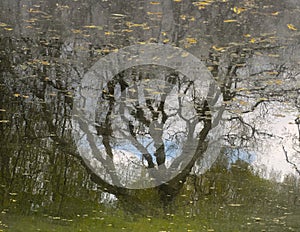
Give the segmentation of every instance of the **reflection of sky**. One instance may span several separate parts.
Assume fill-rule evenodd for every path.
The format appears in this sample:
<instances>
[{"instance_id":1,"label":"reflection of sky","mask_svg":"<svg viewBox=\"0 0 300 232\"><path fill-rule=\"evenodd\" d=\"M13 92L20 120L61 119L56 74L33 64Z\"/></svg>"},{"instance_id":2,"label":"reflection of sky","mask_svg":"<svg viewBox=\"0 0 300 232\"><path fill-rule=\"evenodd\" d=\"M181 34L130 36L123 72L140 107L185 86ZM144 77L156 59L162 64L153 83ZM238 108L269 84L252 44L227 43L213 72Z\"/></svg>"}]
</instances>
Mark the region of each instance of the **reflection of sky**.
<instances>
[{"instance_id":1,"label":"reflection of sky","mask_svg":"<svg viewBox=\"0 0 300 232\"><path fill-rule=\"evenodd\" d=\"M171 159L176 157L181 154L182 148L182 144L178 144L174 141L168 140L164 140L165 151L166 157L167 159ZM130 142L126 140L127 141L122 142L118 142L113 148L119 150L124 150L134 154L139 158L142 158L142 153ZM152 157L154 158L154 154L156 149L154 146L154 142L152 138L144 136L137 140L143 145L143 146L147 148L147 150Z\"/></svg>"},{"instance_id":2,"label":"reflection of sky","mask_svg":"<svg viewBox=\"0 0 300 232\"><path fill-rule=\"evenodd\" d=\"M299 150L299 145L295 144L295 139L298 135L297 128L294 121L297 115L297 109L295 109L291 106L285 103L277 103L269 104L267 117L260 121L259 129L275 136L271 137L261 138L261 144L257 144L254 152L258 155L254 163L255 167L261 172L263 177L272 178L271 174L272 175L276 173L280 175L280 181L286 174L295 174L295 170L293 169L292 165L288 164L285 158L282 146L288 151L289 157L292 161L296 163L299 168L300 166L299 152L298 155L292 147L298 146ZM257 118L254 120L259 121ZM254 114L253 117L257 117Z\"/></svg>"},{"instance_id":3,"label":"reflection of sky","mask_svg":"<svg viewBox=\"0 0 300 232\"><path fill-rule=\"evenodd\" d=\"M251 164L255 161L256 157L255 153L240 149L234 149L229 152L230 155L229 160L230 161L229 165L233 164L234 163L238 160L241 160L246 162L250 164Z\"/></svg>"}]
</instances>

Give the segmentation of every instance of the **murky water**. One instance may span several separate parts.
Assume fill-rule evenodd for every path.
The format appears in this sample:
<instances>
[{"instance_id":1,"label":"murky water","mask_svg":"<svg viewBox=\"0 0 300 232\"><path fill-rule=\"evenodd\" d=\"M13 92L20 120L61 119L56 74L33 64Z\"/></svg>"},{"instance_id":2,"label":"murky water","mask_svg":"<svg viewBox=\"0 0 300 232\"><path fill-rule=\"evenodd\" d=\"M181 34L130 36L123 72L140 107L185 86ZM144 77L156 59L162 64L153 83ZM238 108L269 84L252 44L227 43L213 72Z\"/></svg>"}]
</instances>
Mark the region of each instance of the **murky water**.
<instances>
[{"instance_id":1,"label":"murky water","mask_svg":"<svg viewBox=\"0 0 300 232\"><path fill-rule=\"evenodd\" d=\"M200 1L177 0L141 1L96 0L38 1L14 1L2 0L0 4L0 182L0 231L242 231L299 231L300 204L299 200L300 148L300 76L299 72L300 52L300 8L297 0L259 1L210 0Z\"/></svg>"}]
</instances>

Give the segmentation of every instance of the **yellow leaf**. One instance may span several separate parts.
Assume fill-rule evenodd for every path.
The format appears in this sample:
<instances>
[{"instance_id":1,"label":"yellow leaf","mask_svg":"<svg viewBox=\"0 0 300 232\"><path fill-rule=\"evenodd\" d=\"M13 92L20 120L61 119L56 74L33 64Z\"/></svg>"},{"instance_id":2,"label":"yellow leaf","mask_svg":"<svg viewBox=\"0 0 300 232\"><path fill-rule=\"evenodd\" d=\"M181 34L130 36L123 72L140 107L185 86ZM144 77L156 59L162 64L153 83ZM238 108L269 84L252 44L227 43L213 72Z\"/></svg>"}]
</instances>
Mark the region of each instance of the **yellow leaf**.
<instances>
[{"instance_id":1,"label":"yellow leaf","mask_svg":"<svg viewBox=\"0 0 300 232\"><path fill-rule=\"evenodd\" d=\"M20 94L19 93L15 93L14 96L16 97L20 97Z\"/></svg>"},{"instance_id":2,"label":"yellow leaf","mask_svg":"<svg viewBox=\"0 0 300 232\"><path fill-rule=\"evenodd\" d=\"M244 34L244 37L248 38L252 36L249 34Z\"/></svg>"},{"instance_id":3,"label":"yellow leaf","mask_svg":"<svg viewBox=\"0 0 300 232\"><path fill-rule=\"evenodd\" d=\"M187 16L185 15L180 15L180 17L182 20L186 20Z\"/></svg>"},{"instance_id":4,"label":"yellow leaf","mask_svg":"<svg viewBox=\"0 0 300 232\"><path fill-rule=\"evenodd\" d=\"M111 14L112 16L121 17L126 17L126 15L122 14L114 13L116 14Z\"/></svg>"},{"instance_id":5,"label":"yellow leaf","mask_svg":"<svg viewBox=\"0 0 300 232\"><path fill-rule=\"evenodd\" d=\"M183 0L172 0L175 2L181 2Z\"/></svg>"},{"instance_id":6,"label":"yellow leaf","mask_svg":"<svg viewBox=\"0 0 300 232\"><path fill-rule=\"evenodd\" d=\"M128 33L133 31L134 30L127 29L123 29L122 32L128 32Z\"/></svg>"},{"instance_id":7,"label":"yellow leaf","mask_svg":"<svg viewBox=\"0 0 300 232\"><path fill-rule=\"evenodd\" d=\"M260 98L257 100L262 101L268 101L268 98Z\"/></svg>"},{"instance_id":8,"label":"yellow leaf","mask_svg":"<svg viewBox=\"0 0 300 232\"><path fill-rule=\"evenodd\" d=\"M226 23L237 22L237 20L235 19L228 19L226 20L222 21Z\"/></svg>"},{"instance_id":9,"label":"yellow leaf","mask_svg":"<svg viewBox=\"0 0 300 232\"><path fill-rule=\"evenodd\" d=\"M250 43L255 43L256 41L255 37L254 39L253 37L250 41Z\"/></svg>"},{"instance_id":10,"label":"yellow leaf","mask_svg":"<svg viewBox=\"0 0 300 232\"><path fill-rule=\"evenodd\" d=\"M88 26L84 26L84 28L93 29L100 29L98 30L104 29L100 26L92 25L86 25Z\"/></svg>"},{"instance_id":11,"label":"yellow leaf","mask_svg":"<svg viewBox=\"0 0 300 232\"><path fill-rule=\"evenodd\" d=\"M273 116L278 117L284 118L286 116L282 114L273 114Z\"/></svg>"},{"instance_id":12,"label":"yellow leaf","mask_svg":"<svg viewBox=\"0 0 300 232\"><path fill-rule=\"evenodd\" d=\"M79 34L83 32L80 30L74 29L70 30L75 34Z\"/></svg>"},{"instance_id":13,"label":"yellow leaf","mask_svg":"<svg viewBox=\"0 0 300 232\"><path fill-rule=\"evenodd\" d=\"M268 54L269 57L281 57L277 54Z\"/></svg>"},{"instance_id":14,"label":"yellow leaf","mask_svg":"<svg viewBox=\"0 0 300 232\"><path fill-rule=\"evenodd\" d=\"M150 1L150 4L155 5L159 5L161 3L159 2L152 1L151 3Z\"/></svg>"},{"instance_id":15,"label":"yellow leaf","mask_svg":"<svg viewBox=\"0 0 300 232\"><path fill-rule=\"evenodd\" d=\"M181 57L185 57L189 56L189 53L187 52L185 52L181 54Z\"/></svg>"},{"instance_id":16,"label":"yellow leaf","mask_svg":"<svg viewBox=\"0 0 300 232\"><path fill-rule=\"evenodd\" d=\"M239 88L235 90L238 92L247 91L249 89L245 88Z\"/></svg>"},{"instance_id":17,"label":"yellow leaf","mask_svg":"<svg viewBox=\"0 0 300 232\"><path fill-rule=\"evenodd\" d=\"M41 61L39 62L43 65L49 65L51 64L47 61Z\"/></svg>"},{"instance_id":18,"label":"yellow leaf","mask_svg":"<svg viewBox=\"0 0 300 232\"><path fill-rule=\"evenodd\" d=\"M0 27L4 27L9 26L5 23L0 23Z\"/></svg>"},{"instance_id":19,"label":"yellow leaf","mask_svg":"<svg viewBox=\"0 0 300 232\"><path fill-rule=\"evenodd\" d=\"M11 31L14 29L12 28L5 27L4 30Z\"/></svg>"},{"instance_id":20,"label":"yellow leaf","mask_svg":"<svg viewBox=\"0 0 300 232\"><path fill-rule=\"evenodd\" d=\"M267 73L265 74L272 75L276 75L280 74L276 71L269 71L264 73Z\"/></svg>"},{"instance_id":21,"label":"yellow leaf","mask_svg":"<svg viewBox=\"0 0 300 232\"><path fill-rule=\"evenodd\" d=\"M279 15L279 12L278 11L276 12L271 13L271 15L275 16Z\"/></svg>"},{"instance_id":22,"label":"yellow leaf","mask_svg":"<svg viewBox=\"0 0 300 232\"><path fill-rule=\"evenodd\" d=\"M228 206L235 207L239 207L243 205L241 204L228 204Z\"/></svg>"},{"instance_id":23,"label":"yellow leaf","mask_svg":"<svg viewBox=\"0 0 300 232\"><path fill-rule=\"evenodd\" d=\"M283 83L283 81L278 79L279 80L275 80L274 83L277 85L282 85Z\"/></svg>"},{"instance_id":24,"label":"yellow leaf","mask_svg":"<svg viewBox=\"0 0 300 232\"><path fill-rule=\"evenodd\" d=\"M6 110L4 109L0 109L0 112L6 112Z\"/></svg>"},{"instance_id":25,"label":"yellow leaf","mask_svg":"<svg viewBox=\"0 0 300 232\"><path fill-rule=\"evenodd\" d=\"M110 32L108 31L103 34L108 35L112 35L113 33L114 32Z\"/></svg>"},{"instance_id":26,"label":"yellow leaf","mask_svg":"<svg viewBox=\"0 0 300 232\"><path fill-rule=\"evenodd\" d=\"M248 103L244 101L240 100L239 103L239 104L244 106L247 105L248 105Z\"/></svg>"},{"instance_id":27,"label":"yellow leaf","mask_svg":"<svg viewBox=\"0 0 300 232\"><path fill-rule=\"evenodd\" d=\"M9 123L9 120L0 120L0 123Z\"/></svg>"},{"instance_id":28,"label":"yellow leaf","mask_svg":"<svg viewBox=\"0 0 300 232\"><path fill-rule=\"evenodd\" d=\"M239 14L245 11L246 9L245 8L235 7L234 6L233 11L237 14Z\"/></svg>"},{"instance_id":29,"label":"yellow leaf","mask_svg":"<svg viewBox=\"0 0 300 232\"><path fill-rule=\"evenodd\" d=\"M161 16L162 14L162 12L147 12L148 15L156 15Z\"/></svg>"},{"instance_id":30,"label":"yellow leaf","mask_svg":"<svg viewBox=\"0 0 300 232\"><path fill-rule=\"evenodd\" d=\"M169 39L165 39L164 38L163 43L167 43L171 40Z\"/></svg>"},{"instance_id":31,"label":"yellow leaf","mask_svg":"<svg viewBox=\"0 0 300 232\"><path fill-rule=\"evenodd\" d=\"M186 38L187 42L191 44L193 44L197 43L197 40L194 38Z\"/></svg>"},{"instance_id":32,"label":"yellow leaf","mask_svg":"<svg viewBox=\"0 0 300 232\"><path fill-rule=\"evenodd\" d=\"M195 17L193 15L190 19L190 21L195 21Z\"/></svg>"},{"instance_id":33,"label":"yellow leaf","mask_svg":"<svg viewBox=\"0 0 300 232\"><path fill-rule=\"evenodd\" d=\"M296 31L298 29L292 24L287 24L287 27L291 30Z\"/></svg>"},{"instance_id":34,"label":"yellow leaf","mask_svg":"<svg viewBox=\"0 0 300 232\"><path fill-rule=\"evenodd\" d=\"M223 47L218 47L214 45L214 46L211 47L216 51L223 51L227 48Z\"/></svg>"}]
</instances>

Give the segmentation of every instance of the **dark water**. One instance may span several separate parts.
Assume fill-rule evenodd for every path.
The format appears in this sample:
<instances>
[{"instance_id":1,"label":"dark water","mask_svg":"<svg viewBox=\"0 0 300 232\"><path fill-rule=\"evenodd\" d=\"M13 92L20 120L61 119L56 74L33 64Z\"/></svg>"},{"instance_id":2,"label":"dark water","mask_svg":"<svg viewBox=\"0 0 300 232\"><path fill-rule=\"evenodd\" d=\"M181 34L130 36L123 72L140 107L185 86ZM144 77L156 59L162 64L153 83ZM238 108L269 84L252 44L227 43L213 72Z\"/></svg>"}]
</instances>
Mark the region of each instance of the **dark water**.
<instances>
[{"instance_id":1,"label":"dark water","mask_svg":"<svg viewBox=\"0 0 300 232\"><path fill-rule=\"evenodd\" d=\"M299 5L297 0L255 1L212 0L200 1L179 0L149 1L88 0L44 1L14 1L2 0L0 4L0 164L0 231L169 231L299 231L300 128L300 71L300 30ZM135 57L136 50L125 50L134 45L145 49ZM92 114L87 118L75 122L82 112ZM104 66L106 54L114 58ZM131 66L122 69L122 60ZM100 147L87 150L86 145ZM96 164L100 164L100 171L95 171ZM173 54L172 47L181 48ZM122 51L131 51L124 55Z\"/></svg>"}]
</instances>

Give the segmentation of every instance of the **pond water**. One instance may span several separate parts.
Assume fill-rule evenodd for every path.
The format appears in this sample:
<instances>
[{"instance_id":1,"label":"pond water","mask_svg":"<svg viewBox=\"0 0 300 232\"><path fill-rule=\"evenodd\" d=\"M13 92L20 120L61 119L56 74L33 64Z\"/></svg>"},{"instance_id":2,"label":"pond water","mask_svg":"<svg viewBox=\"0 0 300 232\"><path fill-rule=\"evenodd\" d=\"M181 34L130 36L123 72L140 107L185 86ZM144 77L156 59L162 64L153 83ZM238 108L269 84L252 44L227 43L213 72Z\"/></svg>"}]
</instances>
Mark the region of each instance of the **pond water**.
<instances>
[{"instance_id":1,"label":"pond water","mask_svg":"<svg viewBox=\"0 0 300 232\"><path fill-rule=\"evenodd\" d=\"M0 231L223 231L300 231L300 188L299 184L300 166L300 7L297 0L158 0L154 1L84 0L52 1L48 0L16 1L2 0L0 6Z\"/></svg>"}]
</instances>

